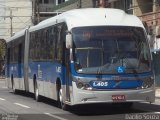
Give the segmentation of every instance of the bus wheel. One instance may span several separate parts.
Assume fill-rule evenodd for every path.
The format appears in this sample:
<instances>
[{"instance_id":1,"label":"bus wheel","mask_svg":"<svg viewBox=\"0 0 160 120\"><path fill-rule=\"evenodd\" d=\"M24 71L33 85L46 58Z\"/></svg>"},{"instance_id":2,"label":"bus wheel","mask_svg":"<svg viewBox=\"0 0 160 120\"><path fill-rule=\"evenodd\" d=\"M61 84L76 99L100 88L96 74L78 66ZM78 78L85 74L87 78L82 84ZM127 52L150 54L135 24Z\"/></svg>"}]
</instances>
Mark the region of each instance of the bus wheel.
<instances>
[{"instance_id":1,"label":"bus wheel","mask_svg":"<svg viewBox=\"0 0 160 120\"><path fill-rule=\"evenodd\" d=\"M15 84L13 82L13 93L16 94L17 94L17 91L15 87Z\"/></svg>"},{"instance_id":2,"label":"bus wheel","mask_svg":"<svg viewBox=\"0 0 160 120\"><path fill-rule=\"evenodd\" d=\"M62 90L61 87L58 91L58 95L57 93L58 99L58 106L64 110L67 110L67 105L64 103L63 102Z\"/></svg>"},{"instance_id":3,"label":"bus wheel","mask_svg":"<svg viewBox=\"0 0 160 120\"><path fill-rule=\"evenodd\" d=\"M12 80L12 89L14 94L18 93L17 92L15 86L15 84L12 76L11 80L12 78L11 82Z\"/></svg>"},{"instance_id":4,"label":"bus wheel","mask_svg":"<svg viewBox=\"0 0 160 120\"><path fill-rule=\"evenodd\" d=\"M40 98L38 86L36 81L35 83L35 88L34 86L35 91L34 89L35 93L35 100L38 102L40 102Z\"/></svg>"}]
</instances>

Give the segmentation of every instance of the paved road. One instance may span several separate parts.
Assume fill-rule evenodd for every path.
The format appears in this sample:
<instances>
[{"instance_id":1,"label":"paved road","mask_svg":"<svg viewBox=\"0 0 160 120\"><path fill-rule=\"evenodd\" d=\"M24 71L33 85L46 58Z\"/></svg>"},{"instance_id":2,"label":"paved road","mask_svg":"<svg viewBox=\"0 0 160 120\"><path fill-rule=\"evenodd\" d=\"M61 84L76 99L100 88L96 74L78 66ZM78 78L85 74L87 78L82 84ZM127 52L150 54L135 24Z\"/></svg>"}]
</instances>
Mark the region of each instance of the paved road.
<instances>
[{"instance_id":1,"label":"paved road","mask_svg":"<svg viewBox=\"0 0 160 120\"><path fill-rule=\"evenodd\" d=\"M55 101L44 98L43 98L42 102L37 102L33 99L33 95L26 95L22 92L18 94L13 94L12 91L8 90L5 86L5 82L0 80L0 113L1 115L0 120L52 120L128 120L133 119L131 120L138 119L147 119L151 116L153 120L160 119L160 98L157 98L155 104L139 103L134 104L133 109L126 109L115 107L112 106L114 105L103 104L99 105L95 105L79 106L74 108L69 111L64 111L56 107L56 103Z\"/></svg>"}]
</instances>

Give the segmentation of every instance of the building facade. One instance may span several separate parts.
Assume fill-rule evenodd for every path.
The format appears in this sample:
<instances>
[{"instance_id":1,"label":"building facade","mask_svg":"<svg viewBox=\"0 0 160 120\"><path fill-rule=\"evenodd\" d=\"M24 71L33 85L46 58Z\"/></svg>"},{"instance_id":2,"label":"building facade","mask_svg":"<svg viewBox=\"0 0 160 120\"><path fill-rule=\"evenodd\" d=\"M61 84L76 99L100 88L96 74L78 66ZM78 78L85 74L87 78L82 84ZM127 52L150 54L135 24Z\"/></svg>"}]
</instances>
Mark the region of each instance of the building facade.
<instances>
[{"instance_id":1,"label":"building facade","mask_svg":"<svg viewBox=\"0 0 160 120\"><path fill-rule=\"evenodd\" d=\"M132 0L70 0L63 2L57 5L56 3L53 8L54 8L54 11L65 11L78 8L96 8L101 7L116 8L125 10L128 13L132 13L132 11L133 10L129 9L131 4L132 4Z\"/></svg>"},{"instance_id":2,"label":"building facade","mask_svg":"<svg viewBox=\"0 0 160 120\"><path fill-rule=\"evenodd\" d=\"M132 4L133 14L137 16L142 20L140 21L143 21L148 27L148 31L150 35L150 45L153 51L160 49L160 38L159 40L160 36L160 0L133 0L133 6Z\"/></svg>"},{"instance_id":3,"label":"building facade","mask_svg":"<svg viewBox=\"0 0 160 120\"><path fill-rule=\"evenodd\" d=\"M54 0L32 0L32 11L33 9L32 14L32 18L33 18L32 20L33 24L37 24L41 21L43 21L43 20L52 16L54 16L53 7L56 3L56 1Z\"/></svg>"},{"instance_id":4,"label":"building facade","mask_svg":"<svg viewBox=\"0 0 160 120\"><path fill-rule=\"evenodd\" d=\"M2 40L5 36L6 31L5 30L5 17L4 19L5 13L5 0L1 0L0 3L0 40L2 37Z\"/></svg>"},{"instance_id":5,"label":"building facade","mask_svg":"<svg viewBox=\"0 0 160 120\"><path fill-rule=\"evenodd\" d=\"M30 0L15 0L13 1L9 0L5 0L5 17L4 15L5 21L5 38L3 39L6 39L11 36L15 33L27 27L32 25L32 1Z\"/></svg>"}]
</instances>

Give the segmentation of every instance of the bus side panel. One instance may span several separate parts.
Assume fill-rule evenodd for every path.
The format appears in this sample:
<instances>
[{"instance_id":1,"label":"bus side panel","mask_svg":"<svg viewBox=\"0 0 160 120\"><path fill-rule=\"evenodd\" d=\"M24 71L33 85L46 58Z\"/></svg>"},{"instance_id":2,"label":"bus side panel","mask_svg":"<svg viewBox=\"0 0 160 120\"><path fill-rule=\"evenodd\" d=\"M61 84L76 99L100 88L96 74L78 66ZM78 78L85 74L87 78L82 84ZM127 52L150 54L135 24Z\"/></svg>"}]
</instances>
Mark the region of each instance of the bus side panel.
<instances>
[{"instance_id":1,"label":"bus side panel","mask_svg":"<svg viewBox=\"0 0 160 120\"><path fill-rule=\"evenodd\" d=\"M25 90L24 86L23 71L23 64L19 65L21 64L10 64L8 68L10 70L8 70L10 74L11 75L7 76L8 84L9 86L7 87L12 88L14 84L15 89L20 90Z\"/></svg>"},{"instance_id":2,"label":"bus side panel","mask_svg":"<svg viewBox=\"0 0 160 120\"><path fill-rule=\"evenodd\" d=\"M34 85L33 78L34 74L36 77L36 81L38 85L39 93L40 95L48 97L53 99L57 99L56 82L56 80L59 78L62 82L63 80L62 84L66 84L65 83L63 79L62 69L62 65L57 62L47 62L43 61L45 62L30 62L29 65L29 91L33 93L34 91Z\"/></svg>"}]
</instances>

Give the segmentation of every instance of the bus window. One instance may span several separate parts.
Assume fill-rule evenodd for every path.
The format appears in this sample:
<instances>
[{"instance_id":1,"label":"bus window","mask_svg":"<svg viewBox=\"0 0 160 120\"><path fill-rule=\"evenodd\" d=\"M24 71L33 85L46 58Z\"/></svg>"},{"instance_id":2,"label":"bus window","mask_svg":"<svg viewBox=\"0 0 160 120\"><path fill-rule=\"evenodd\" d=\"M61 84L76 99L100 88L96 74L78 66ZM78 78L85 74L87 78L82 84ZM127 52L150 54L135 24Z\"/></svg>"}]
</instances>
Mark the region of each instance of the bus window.
<instances>
[{"instance_id":1,"label":"bus window","mask_svg":"<svg viewBox=\"0 0 160 120\"><path fill-rule=\"evenodd\" d=\"M77 71L79 73L90 73L94 74L101 69L103 74L108 73L117 73L116 68L119 66L123 66L126 68L126 72L128 73L139 72L144 72L150 70L150 64L149 64L151 59L150 57L149 46L147 46L147 42L145 38L144 32L142 28L130 27L112 27L114 26L107 27L103 26L105 27L90 27L74 28L73 31L74 50L74 55L75 67ZM75 66L80 66L81 69L77 69L78 67ZM76 65L77 63L81 65Z\"/></svg>"}]
</instances>

